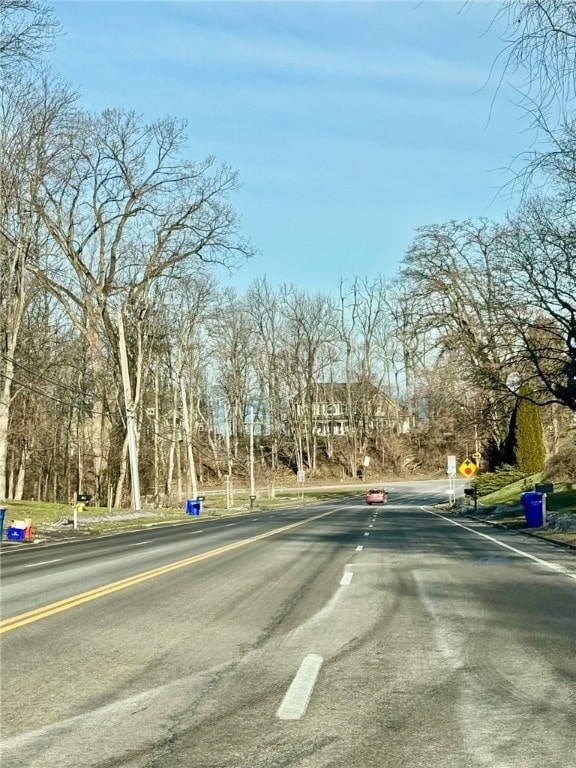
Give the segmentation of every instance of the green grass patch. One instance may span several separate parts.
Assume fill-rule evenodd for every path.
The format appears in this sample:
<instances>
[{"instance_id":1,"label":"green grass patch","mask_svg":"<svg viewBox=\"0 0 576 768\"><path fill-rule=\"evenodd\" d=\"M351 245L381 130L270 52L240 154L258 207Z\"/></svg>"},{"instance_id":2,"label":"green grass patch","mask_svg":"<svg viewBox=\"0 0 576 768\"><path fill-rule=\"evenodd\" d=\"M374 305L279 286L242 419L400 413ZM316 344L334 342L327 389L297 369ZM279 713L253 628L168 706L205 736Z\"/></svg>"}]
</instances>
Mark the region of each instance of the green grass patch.
<instances>
[{"instance_id":1,"label":"green grass patch","mask_svg":"<svg viewBox=\"0 0 576 768\"><path fill-rule=\"evenodd\" d=\"M31 518L33 527L41 523L46 523L53 522L64 516L72 516L73 512L73 505L69 504L44 502L24 501L10 501L5 504L7 511L5 517L5 527L9 526L9 521L14 520L21 520L27 518Z\"/></svg>"},{"instance_id":2,"label":"green grass patch","mask_svg":"<svg viewBox=\"0 0 576 768\"><path fill-rule=\"evenodd\" d=\"M521 494L525 491L532 491L534 488L534 484L541 481L540 475L534 475L530 477L512 484L500 490L481 498L480 503L483 505L519 505L521 502ZM554 492L546 496L546 509L549 511L576 512L576 489L573 488L571 483L566 483L562 484L555 484Z\"/></svg>"},{"instance_id":3,"label":"green grass patch","mask_svg":"<svg viewBox=\"0 0 576 768\"><path fill-rule=\"evenodd\" d=\"M520 503L520 496L523 491L532 491L535 483L540 481L540 475L534 475L515 482L489 494L480 498L480 503L488 505L511 504Z\"/></svg>"}]
</instances>

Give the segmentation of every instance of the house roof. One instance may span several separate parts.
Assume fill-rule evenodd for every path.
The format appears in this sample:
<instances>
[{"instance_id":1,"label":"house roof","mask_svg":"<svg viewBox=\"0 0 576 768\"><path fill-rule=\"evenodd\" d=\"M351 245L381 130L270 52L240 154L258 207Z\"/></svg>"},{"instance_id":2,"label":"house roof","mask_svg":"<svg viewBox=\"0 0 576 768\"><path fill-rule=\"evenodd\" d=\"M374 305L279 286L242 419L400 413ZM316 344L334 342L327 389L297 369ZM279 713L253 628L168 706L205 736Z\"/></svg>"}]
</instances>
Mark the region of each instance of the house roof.
<instances>
[{"instance_id":1,"label":"house roof","mask_svg":"<svg viewBox=\"0 0 576 768\"><path fill-rule=\"evenodd\" d=\"M338 402L347 403L349 395L353 401L357 402L361 400L375 400L375 399L387 401L390 405L399 405L397 400L381 390L370 382L355 382L348 384L340 382L320 382L315 384L316 398L317 402Z\"/></svg>"}]
</instances>

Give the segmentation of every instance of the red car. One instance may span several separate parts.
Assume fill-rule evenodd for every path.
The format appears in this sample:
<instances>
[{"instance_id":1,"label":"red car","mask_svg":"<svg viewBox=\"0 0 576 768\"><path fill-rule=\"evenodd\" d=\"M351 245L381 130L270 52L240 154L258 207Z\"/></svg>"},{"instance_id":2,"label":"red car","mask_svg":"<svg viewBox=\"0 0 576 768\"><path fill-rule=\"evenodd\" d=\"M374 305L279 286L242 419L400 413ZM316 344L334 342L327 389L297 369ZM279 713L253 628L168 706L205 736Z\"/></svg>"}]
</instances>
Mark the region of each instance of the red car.
<instances>
[{"instance_id":1,"label":"red car","mask_svg":"<svg viewBox=\"0 0 576 768\"><path fill-rule=\"evenodd\" d=\"M366 503L369 505L376 503L383 504L387 502L388 498L388 491L385 489L372 489L367 492L366 497Z\"/></svg>"}]
</instances>

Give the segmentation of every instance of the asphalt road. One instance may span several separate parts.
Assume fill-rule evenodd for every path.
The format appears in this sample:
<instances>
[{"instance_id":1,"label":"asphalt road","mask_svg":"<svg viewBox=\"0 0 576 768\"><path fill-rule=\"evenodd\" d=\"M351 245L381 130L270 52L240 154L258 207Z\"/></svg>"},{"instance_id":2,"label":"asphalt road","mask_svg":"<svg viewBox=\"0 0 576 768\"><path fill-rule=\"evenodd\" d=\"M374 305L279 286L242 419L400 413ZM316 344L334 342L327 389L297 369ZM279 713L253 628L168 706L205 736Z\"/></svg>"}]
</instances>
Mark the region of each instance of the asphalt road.
<instances>
[{"instance_id":1,"label":"asphalt road","mask_svg":"<svg viewBox=\"0 0 576 768\"><path fill-rule=\"evenodd\" d=\"M430 505L446 498L444 482L397 484L387 505L367 507L360 498L232 518L188 520L179 525L43 546L16 546L2 551L2 710L2 768L354 768L566 768L576 761L576 555L539 540L440 514Z\"/></svg>"}]
</instances>

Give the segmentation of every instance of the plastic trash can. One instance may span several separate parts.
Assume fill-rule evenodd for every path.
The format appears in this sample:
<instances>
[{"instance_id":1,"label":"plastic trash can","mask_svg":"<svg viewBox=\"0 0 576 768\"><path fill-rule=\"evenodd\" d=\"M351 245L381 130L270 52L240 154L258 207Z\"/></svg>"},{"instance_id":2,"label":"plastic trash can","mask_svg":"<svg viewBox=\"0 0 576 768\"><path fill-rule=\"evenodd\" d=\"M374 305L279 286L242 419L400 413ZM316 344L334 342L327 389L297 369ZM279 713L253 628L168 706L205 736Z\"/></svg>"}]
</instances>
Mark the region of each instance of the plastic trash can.
<instances>
[{"instance_id":1,"label":"plastic trash can","mask_svg":"<svg viewBox=\"0 0 576 768\"><path fill-rule=\"evenodd\" d=\"M9 526L6 531L7 539L12 540L24 540L26 532L24 528L16 528L12 526Z\"/></svg>"},{"instance_id":2,"label":"plastic trash can","mask_svg":"<svg viewBox=\"0 0 576 768\"><path fill-rule=\"evenodd\" d=\"M540 527L544 525L545 521L545 494L533 491L534 492L525 492L521 494L521 499L524 509L527 525L529 527Z\"/></svg>"},{"instance_id":3,"label":"plastic trash can","mask_svg":"<svg viewBox=\"0 0 576 768\"><path fill-rule=\"evenodd\" d=\"M194 515L196 516L200 515L201 507L201 499L188 499L186 503L186 513L190 515Z\"/></svg>"}]
</instances>

